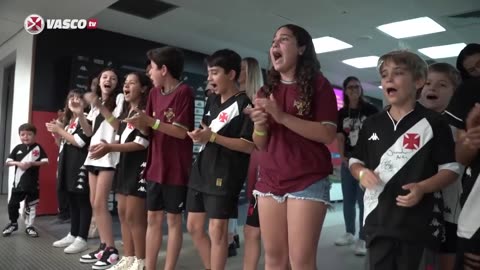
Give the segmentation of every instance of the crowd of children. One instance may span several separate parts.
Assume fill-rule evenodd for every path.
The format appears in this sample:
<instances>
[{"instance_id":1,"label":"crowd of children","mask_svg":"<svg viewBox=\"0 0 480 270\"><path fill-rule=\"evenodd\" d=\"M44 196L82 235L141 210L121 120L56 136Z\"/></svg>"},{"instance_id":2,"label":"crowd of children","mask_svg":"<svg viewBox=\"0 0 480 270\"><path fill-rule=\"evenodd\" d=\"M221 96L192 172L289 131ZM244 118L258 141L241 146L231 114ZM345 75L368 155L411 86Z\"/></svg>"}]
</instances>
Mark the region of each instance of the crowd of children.
<instances>
[{"instance_id":1,"label":"crowd of children","mask_svg":"<svg viewBox=\"0 0 480 270\"><path fill-rule=\"evenodd\" d=\"M87 240L92 217L98 229L100 244L96 250L80 257L80 262L93 264L91 269L156 269L158 253L162 245L164 220L168 225L167 251L164 269L175 269L183 243L182 212L188 212L186 225L205 269L225 269L227 257L235 252L233 232L229 235L229 221L238 218L238 199L246 179L249 202L245 231L244 270L258 269L262 238L265 255L265 269L317 270L317 249L325 216L330 205L330 175L333 169L328 144L339 138L342 159L342 185L347 198L345 212L347 234L337 241L338 246L353 243L355 231L355 202L361 206L358 256L368 254L369 268L376 270L396 269L407 270L418 269L425 250L437 253L443 269L480 270L480 184L477 180L480 173L480 44L469 44L458 57L457 68L444 63L428 65L418 55L407 51L394 51L381 56L378 66L384 96L389 105L380 112L364 101L360 80L354 77L345 79L346 107L338 113L335 95L329 81L322 75L310 34L300 26L289 24L280 27L275 31L269 53L271 65L264 84L258 62L252 58L244 58L230 49L218 50L206 58L209 92L200 126L194 127L194 91L182 79L184 56L181 50L169 46L148 51L147 73L132 72L125 77L122 92L120 79L114 69L101 70L94 92L69 91L61 117L45 124L59 147L57 181L59 190L68 194L71 224L68 235L52 244L68 253L79 253L88 249ZM45 152L35 140L36 128L29 123L19 127L20 144L13 149L5 164L15 167L15 177L8 206L10 222L3 231L3 236L8 236L18 229L20 201L25 201L24 216L27 234L35 238L39 234L33 225L39 196L39 167L48 163ZM116 192L123 245L122 257L115 246L107 197L113 188ZM202 145L198 156L192 163L193 143Z\"/></svg>"}]
</instances>

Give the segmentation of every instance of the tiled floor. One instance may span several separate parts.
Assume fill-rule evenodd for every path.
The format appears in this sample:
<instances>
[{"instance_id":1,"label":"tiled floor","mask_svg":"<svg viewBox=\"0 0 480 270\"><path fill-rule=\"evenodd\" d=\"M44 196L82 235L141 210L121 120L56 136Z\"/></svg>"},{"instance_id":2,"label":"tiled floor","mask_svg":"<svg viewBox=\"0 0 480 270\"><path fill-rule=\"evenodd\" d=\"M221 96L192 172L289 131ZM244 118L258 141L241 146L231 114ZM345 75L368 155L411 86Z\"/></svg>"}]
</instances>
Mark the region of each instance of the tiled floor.
<instances>
[{"instance_id":1,"label":"tiled floor","mask_svg":"<svg viewBox=\"0 0 480 270\"><path fill-rule=\"evenodd\" d=\"M6 238L0 237L0 270L9 270L66 269L70 270L79 269L91 269L89 265L83 265L78 262L79 255L65 255L61 249L55 249L50 245L55 241L68 232L69 224L56 225L52 225L53 217L44 216L37 219L37 224L40 234L40 238L34 239L27 236L24 232L24 226L11 236ZM337 205L337 209L329 212L326 219L319 246L318 255L318 270L364 270L364 259L354 256L351 248L347 247L338 248L333 245L335 238L342 234L344 229L343 224L343 216L341 212L341 207ZM185 233L183 246L177 269L182 270L197 270L202 269L201 263L188 233ZM240 247L238 256L229 259L226 269L237 270L243 269L242 264L243 249ZM6 208L6 196L0 196L0 221L2 226L8 222L8 218ZM159 262L158 269L163 269L163 260L165 253L163 250L159 255ZM96 247L98 240L89 240L92 249ZM258 268L263 270L263 264ZM119 243L120 251L121 253L121 246Z\"/></svg>"}]
</instances>

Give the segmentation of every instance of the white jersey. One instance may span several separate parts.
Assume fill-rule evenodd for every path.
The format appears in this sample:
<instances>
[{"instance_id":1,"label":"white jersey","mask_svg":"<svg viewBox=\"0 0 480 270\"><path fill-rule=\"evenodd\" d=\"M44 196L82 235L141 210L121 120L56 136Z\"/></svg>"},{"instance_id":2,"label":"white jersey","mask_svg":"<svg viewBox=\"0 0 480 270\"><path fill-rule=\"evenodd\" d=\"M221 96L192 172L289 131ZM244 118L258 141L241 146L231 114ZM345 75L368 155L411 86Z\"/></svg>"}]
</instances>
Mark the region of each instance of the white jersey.
<instances>
[{"instance_id":1,"label":"white jersey","mask_svg":"<svg viewBox=\"0 0 480 270\"><path fill-rule=\"evenodd\" d=\"M112 144L115 140L116 132L113 128L104 118L100 113L99 109L93 106L87 117L88 121L92 121L92 127L93 133L90 144L92 146L100 143L102 140ZM119 152L111 152L99 159L91 159L89 155L87 157L85 161L85 166L92 166L108 168L115 168L118 163L119 159ZM124 102L124 94L118 94L116 98L116 107L112 113L114 117L119 117L122 111Z\"/></svg>"}]
</instances>

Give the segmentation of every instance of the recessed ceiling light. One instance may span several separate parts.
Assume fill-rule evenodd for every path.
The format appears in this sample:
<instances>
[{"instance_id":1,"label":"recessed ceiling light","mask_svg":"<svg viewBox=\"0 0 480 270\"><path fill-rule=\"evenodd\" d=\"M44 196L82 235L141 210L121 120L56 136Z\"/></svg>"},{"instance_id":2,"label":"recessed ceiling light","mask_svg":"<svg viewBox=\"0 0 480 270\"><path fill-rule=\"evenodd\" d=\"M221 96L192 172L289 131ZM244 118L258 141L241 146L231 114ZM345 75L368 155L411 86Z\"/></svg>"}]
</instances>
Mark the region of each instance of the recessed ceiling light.
<instances>
[{"instance_id":1,"label":"recessed ceiling light","mask_svg":"<svg viewBox=\"0 0 480 270\"><path fill-rule=\"evenodd\" d=\"M341 50L349 48L352 48L353 46L347 43L337 39L329 36L325 36L325 37L316 38L312 40L317 54L334 51Z\"/></svg>"},{"instance_id":2,"label":"recessed ceiling light","mask_svg":"<svg viewBox=\"0 0 480 270\"><path fill-rule=\"evenodd\" d=\"M384 88L380 85L379 84L378 88L382 89Z\"/></svg>"},{"instance_id":3,"label":"recessed ceiling light","mask_svg":"<svg viewBox=\"0 0 480 270\"><path fill-rule=\"evenodd\" d=\"M419 50L421 53L433 59L437 59L453 57L457 57L462 49L467 45L464 43L455 43L457 44L453 44L438 46L429 47L420 49Z\"/></svg>"},{"instance_id":4,"label":"recessed ceiling light","mask_svg":"<svg viewBox=\"0 0 480 270\"><path fill-rule=\"evenodd\" d=\"M408 20L400 21L382 25L377 27L377 29L393 37L398 39L435 33L446 31L443 27L427 16L418 18Z\"/></svg>"},{"instance_id":5,"label":"recessed ceiling light","mask_svg":"<svg viewBox=\"0 0 480 270\"><path fill-rule=\"evenodd\" d=\"M346 64L360 69L365 68L377 67L379 58L378 56L368 56L364 57L361 57L348 59L341 61Z\"/></svg>"}]
</instances>

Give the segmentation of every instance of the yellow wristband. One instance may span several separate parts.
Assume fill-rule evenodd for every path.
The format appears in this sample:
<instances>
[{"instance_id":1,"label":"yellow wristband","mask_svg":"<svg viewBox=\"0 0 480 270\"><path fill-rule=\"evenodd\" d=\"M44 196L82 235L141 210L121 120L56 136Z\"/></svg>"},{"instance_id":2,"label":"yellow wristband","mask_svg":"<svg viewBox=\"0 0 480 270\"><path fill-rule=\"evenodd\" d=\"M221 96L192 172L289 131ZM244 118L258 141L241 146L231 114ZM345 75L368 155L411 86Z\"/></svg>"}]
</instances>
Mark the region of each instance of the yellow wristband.
<instances>
[{"instance_id":1,"label":"yellow wristband","mask_svg":"<svg viewBox=\"0 0 480 270\"><path fill-rule=\"evenodd\" d=\"M261 137L265 136L268 134L264 131L259 131L255 129L254 130L254 134Z\"/></svg>"},{"instance_id":2,"label":"yellow wristband","mask_svg":"<svg viewBox=\"0 0 480 270\"><path fill-rule=\"evenodd\" d=\"M215 142L217 133L213 132L212 133L210 137L209 142L214 143Z\"/></svg>"},{"instance_id":3,"label":"yellow wristband","mask_svg":"<svg viewBox=\"0 0 480 270\"><path fill-rule=\"evenodd\" d=\"M156 119L155 123L151 126L153 130L158 130L159 127L161 122L159 119Z\"/></svg>"},{"instance_id":4,"label":"yellow wristband","mask_svg":"<svg viewBox=\"0 0 480 270\"><path fill-rule=\"evenodd\" d=\"M359 176L359 180L361 180L365 173L364 169L362 169L361 171L360 169Z\"/></svg>"},{"instance_id":5,"label":"yellow wristband","mask_svg":"<svg viewBox=\"0 0 480 270\"><path fill-rule=\"evenodd\" d=\"M105 120L109 123L111 123L116 119L115 116L111 115L113 116L111 116L107 119Z\"/></svg>"}]
</instances>

